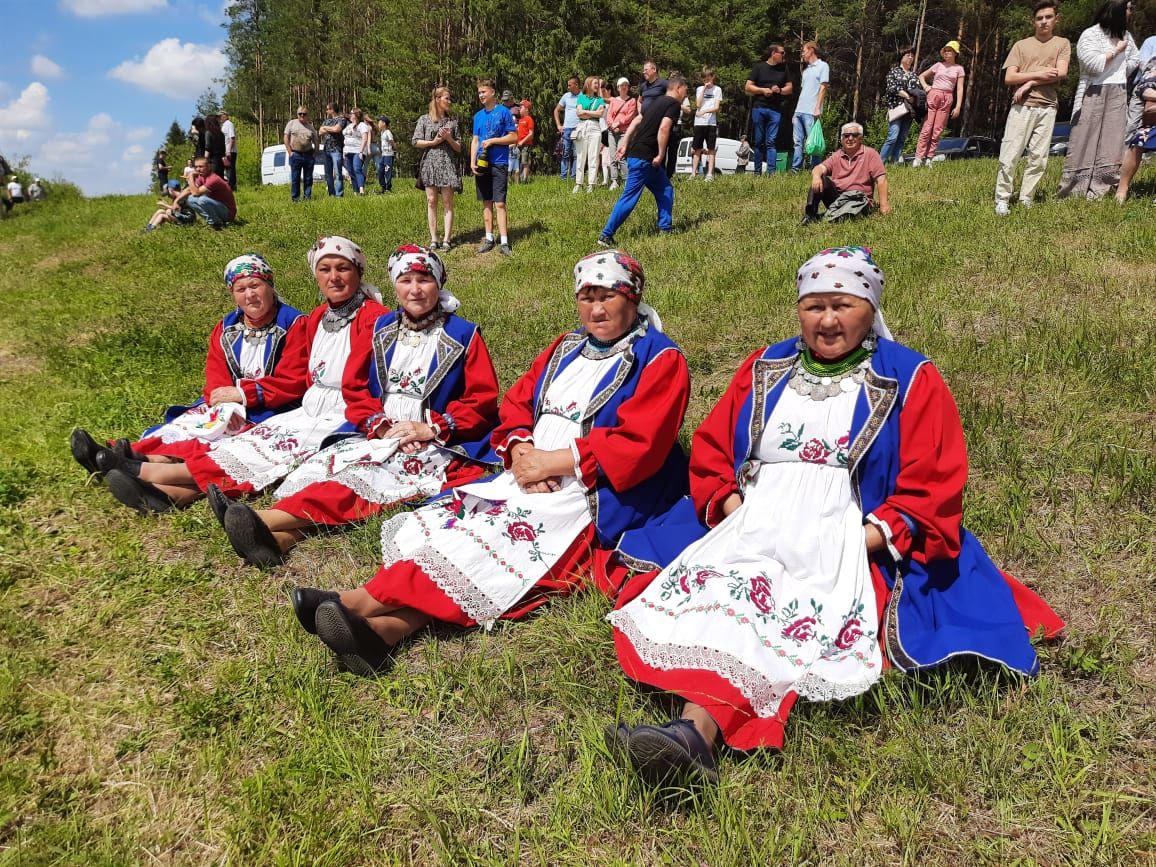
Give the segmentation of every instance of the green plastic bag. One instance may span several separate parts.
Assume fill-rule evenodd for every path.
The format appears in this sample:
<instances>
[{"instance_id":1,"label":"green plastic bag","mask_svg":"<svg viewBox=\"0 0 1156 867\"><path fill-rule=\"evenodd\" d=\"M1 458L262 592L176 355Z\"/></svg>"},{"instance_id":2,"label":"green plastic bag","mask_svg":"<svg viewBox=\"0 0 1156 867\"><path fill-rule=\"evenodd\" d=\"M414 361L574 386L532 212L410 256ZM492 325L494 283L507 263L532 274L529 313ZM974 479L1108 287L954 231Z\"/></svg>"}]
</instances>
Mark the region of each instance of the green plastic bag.
<instances>
[{"instance_id":1,"label":"green plastic bag","mask_svg":"<svg viewBox=\"0 0 1156 867\"><path fill-rule=\"evenodd\" d=\"M825 155L826 149L825 139L820 119L816 118L807 136L804 146L804 151L806 155L814 157L820 157Z\"/></svg>"}]
</instances>

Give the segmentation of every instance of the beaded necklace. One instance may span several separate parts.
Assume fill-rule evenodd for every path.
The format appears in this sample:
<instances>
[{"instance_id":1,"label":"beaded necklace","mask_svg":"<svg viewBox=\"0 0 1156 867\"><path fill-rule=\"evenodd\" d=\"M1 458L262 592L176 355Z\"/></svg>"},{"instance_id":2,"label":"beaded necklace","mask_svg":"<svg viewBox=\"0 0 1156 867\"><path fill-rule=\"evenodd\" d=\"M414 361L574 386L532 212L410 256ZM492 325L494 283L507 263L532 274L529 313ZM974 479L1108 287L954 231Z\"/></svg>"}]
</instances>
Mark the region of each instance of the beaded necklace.
<instances>
[{"instance_id":1,"label":"beaded necklace","mask_svg":"<svg viewBox=\"0 0 1156 867\"><path fill-rule=\"evenodd\" d=\"M326 332L333 333L340 331L349 325L362 305L366 297L359 289L350 299L336 307L331 306L327 309L322 318L322 325Z\"/></svg>"},{"instance_id":2,"label":"beaded necklace","mask_svg":"<svg viewBox=\"0 0 1156 867\"><path fill-rule=\"evenodd\" d=\"M419 319L412 319L404 309L400 310L400 319L402 326L399 336L400 342L409 347L417 347L425 342L430 331L444 321L444 313L440 307L435 307L433 311Z\"/></svg>"},{"instance_id":3,"label":"beaded necklace","mask_svg":"<svg viewBox=\"0 0 1156 867\"><path fill-rule=\"evenodd\" d=\"M788 384L797 393L816 401L821 401L839 394L855 391L864 382L876 344L874 333L869 333L858 349L839 361L828 363L817 360L800 338L799 345L799 355Z\"/></svg>"}]
</instances>

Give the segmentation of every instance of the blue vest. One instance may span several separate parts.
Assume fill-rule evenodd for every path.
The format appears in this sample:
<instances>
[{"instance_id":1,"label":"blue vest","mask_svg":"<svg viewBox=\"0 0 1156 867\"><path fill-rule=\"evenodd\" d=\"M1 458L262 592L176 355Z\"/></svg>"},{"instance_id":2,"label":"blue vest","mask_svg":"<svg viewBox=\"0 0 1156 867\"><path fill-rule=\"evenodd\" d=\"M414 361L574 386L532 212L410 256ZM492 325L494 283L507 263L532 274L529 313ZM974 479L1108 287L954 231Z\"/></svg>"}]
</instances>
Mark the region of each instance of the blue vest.
<instances>
[{"instance_id":1,"label":"blue vest","mask_svg":"<svg viewBox=\"0 0 1156 867\"><path fill-rule=\"evenodd\" d=\"M279 301L276 317L268 328L264 341L263 352L263 368L265 377L273 373L283 353L286 336L291 327L304 313L289 305ZM220 346L235 383L245 377L240 364L246 327L241 310L237 307L221 320ZM140 438L146 438L163 425L171 422L188 410L204 403L203 395L192 404L185 406L171 405L164 414L164 422L145 431ZM277 412L293 408L296 403L276 409L247 410L246 417L249 422L258 423L267 419Z\"/></svg>"},{"instance_id":2,"label":"blue vest","mask_svg":"<svg viewBox=\"0 0 1156 867\"><path fill-rule=\"evenodd\" d=\"M478 325L453 314L448 314L438 339L438 346L429 367L423 394L422 409L443 413L450 402L460 399L465 387L465 362L468 345L478 331ZM375 323L373 337L373 357L371 361L368 382L370 394L382 401L389 390L387 386L390 367L396 348L400 325L398 311L394 309L380 316ZM467 442L456 442L442 447L463 458L488 463L500 463L490 451L489 431L481 437ZM351 422L347 422L322 444L328 445L339 440L362 435Z\"/></svg>"},{"instance_id":3,"label":"blue vest","mask_svg":"<svg viewBox=\"0 0 1156 867\"><path fill-rule=\"evenodd\" d=\"M889 657L899 669L912 670L936 665L963 653L991 660L1026 674L1035 674L1039 663L1009 587L976 538L962 527L960 556L923 564L909 557L896 564L887 556L873 556L892 592L884 617L882 639ZM850 435L849 466L853 489L865 516L878 508L895 488L900 466L900 411L915 375L927 358L893 341L880 339L854 410ZM733 439L736 478L741 491L748 484L753 450L788 381L797 353L795 338L771 345L753 365L751 390L740 410ZM700 522L689 497L653 525L650 535L624 538L619 554L632 567L666 566L690 544L709 532Z\"/></svg>"}]
</instances>

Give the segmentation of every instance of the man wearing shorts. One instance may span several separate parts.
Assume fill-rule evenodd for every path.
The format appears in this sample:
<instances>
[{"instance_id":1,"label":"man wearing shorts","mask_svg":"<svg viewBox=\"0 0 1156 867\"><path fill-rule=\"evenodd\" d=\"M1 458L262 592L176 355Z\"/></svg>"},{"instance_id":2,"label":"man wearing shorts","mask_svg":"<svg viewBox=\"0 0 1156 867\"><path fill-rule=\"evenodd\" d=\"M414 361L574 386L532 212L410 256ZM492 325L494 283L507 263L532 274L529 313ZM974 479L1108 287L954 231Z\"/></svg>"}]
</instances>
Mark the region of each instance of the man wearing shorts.
<instances>
[{"instance_id":1,"label":"man wearing shorts","mask_svg":"<svg viewBox=\"0 0 1156 867\"><path fill-rule=\"evenodd\" d=\"M707 163L706 182L714 181L717 135L717 120L722 98L722 91L715 83L714 69L705 66L702 71L703 84L696 89L695 107L692 146L692 178L697 177L701 157L705 148Z\"/></svg>"},{"instance_id":2,"label":"man wearing shorts","mask_svg":"<svg viewBox=\"0 0 1156 867\"><path fill-rule=\"evenodd\" d=\"M477 83L479 101L483 107L474 115L470 153L470 167L475 179L478 200L482 201L485 238L478 251L484 254L495 248L494 217L496 212L500 242L499 251L506 256L512 255L508 235L508 222L506 204L509 158L509 147L517 142L516 124L510 111L498 102L493 82L488 79L479 79ZM479 156L484 164L479 168Z\"/></svg>"}]
</instances>

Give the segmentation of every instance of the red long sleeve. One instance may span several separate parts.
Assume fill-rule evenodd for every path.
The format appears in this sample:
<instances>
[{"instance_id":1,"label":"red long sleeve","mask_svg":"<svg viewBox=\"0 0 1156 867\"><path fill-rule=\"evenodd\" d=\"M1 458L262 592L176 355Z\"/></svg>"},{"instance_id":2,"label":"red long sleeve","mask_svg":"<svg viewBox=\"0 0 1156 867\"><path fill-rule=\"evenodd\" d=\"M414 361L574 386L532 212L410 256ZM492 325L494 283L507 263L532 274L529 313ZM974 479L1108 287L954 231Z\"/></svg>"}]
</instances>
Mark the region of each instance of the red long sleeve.
<instances>
[{"instance_id":1,"label":"red long sleeve","mask_svg":"<svg viewBox=\"0 0 1156 867\"><path fill-rule=\"evenodd\" d=\"M909 388L900 416L900 465L894 493L872 512L873 517L885 523L890 531L890 545L900 557L915 556L926 561L957 556L960 550L960 529L962 517L962 499L968 473L966 447L962 425L955 402L939 371L928 362L920 368ZM904 515L914 521L918 531L913 537Z\"/></svg>"},{"instance_id":2,"label":"red long sleeve","mask_svg":"<svg viewBox=\"0 0 1156 867\"><path fill-rule=\"evenodd\" d=\"M601 476L616 490L624 491L646 480L660 470L677 439L689 400L690 378L685 357L676 349L666 349L654 358L643 370L634 393L618 406L616 425L609 427L596 427L586 436L575 440L579 476L588 488L593 488Z\"/></svg>"},{"instance_id":3,"label":"red long sleeve","mask_svg":"<svg viewBox=\"0 0 1156 867\"><path fill-rule=\"evenodd\" d=\"M308 363L313 339L327 305L323 304L306 317L299 317L289 329L281 356L273 374L257 380L244 379L236 384L243 392L248 406L273 409L300 400L308 386Z\"/></svg>"},{"instance_id":4,"label":"red long sleeve","mask_svg":"<svg viewBox=\"0 0 1156 867\"><path fill-rule=\"evenodd\" d=\"M751 354L738 369L726 391L708 414L693 436L690 458L690 490L697 512L709 528L713 527L724 518L720 506L730 495L739 491L735 476L733 443L738 414L752 387L752 372L754 363L765 352L765 346Z\"/></svg>"},{"instance_id":5,"label":"red long sleeve","mask_svg":"<svg viewBox=\"0 0 1156 867\"><path fill-rule=\"evenodd\" d=\"M534 425L534 412L533 399L535 386L549 362L554 350L566 335L562 334L554 340L534 361L527 372L517 380L507 392L499 409L499 424L491 436L491 444L507 468L511 466L508 451L515 443L521 441L532 442L532 432Z\"/></svg>"}]
</instances>

